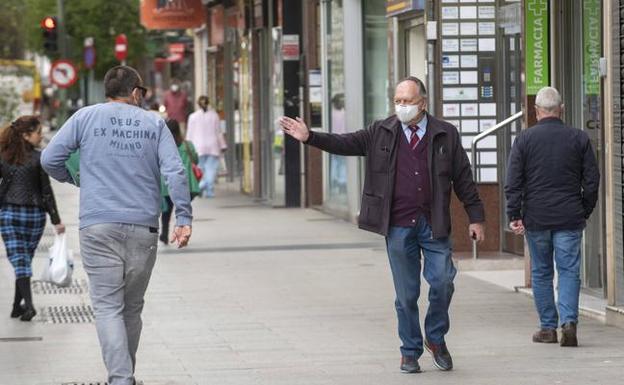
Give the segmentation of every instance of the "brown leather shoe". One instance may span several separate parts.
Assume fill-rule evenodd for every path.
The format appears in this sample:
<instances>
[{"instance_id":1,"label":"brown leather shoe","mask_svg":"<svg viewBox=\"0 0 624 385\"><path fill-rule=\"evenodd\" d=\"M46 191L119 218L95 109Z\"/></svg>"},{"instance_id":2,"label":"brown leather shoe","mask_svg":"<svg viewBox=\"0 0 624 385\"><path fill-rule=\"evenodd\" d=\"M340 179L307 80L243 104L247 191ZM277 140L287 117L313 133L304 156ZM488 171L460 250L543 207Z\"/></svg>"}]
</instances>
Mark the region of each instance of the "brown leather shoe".
<instances>
[{"instance_id":1,"label":"brown leather shoe","mask_svg":"<svg viewBox=\"0 0 624 385\"><path fill-rule=\"evenodd\" d=\"M565 347L574 347L578 346L577 333L576 324L571 322L566 324L562 325L560 346Z\"/></svg>"},{"instance_id":2,"label":"brown leather shoe","mask_svg":"<svg viewBox=\"0 0 624 385\"><path fill-rule=\"evenodd\" d=\"M535 333L534 334L532 340L536 343L556 343L558 342L556 329L541 329Z\"/></svg>"}]
</instances>

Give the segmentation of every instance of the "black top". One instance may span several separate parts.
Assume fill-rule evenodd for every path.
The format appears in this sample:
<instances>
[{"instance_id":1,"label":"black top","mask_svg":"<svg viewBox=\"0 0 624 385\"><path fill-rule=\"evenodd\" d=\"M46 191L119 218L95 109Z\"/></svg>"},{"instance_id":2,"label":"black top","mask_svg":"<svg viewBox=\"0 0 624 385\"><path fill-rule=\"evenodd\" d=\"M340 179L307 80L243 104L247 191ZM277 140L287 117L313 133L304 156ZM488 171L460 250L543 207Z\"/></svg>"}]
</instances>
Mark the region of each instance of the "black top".
<instances>
[{"instance_id":1,"label":"black top","mask_svg":"<svg viewBox=\"0 0 624 385\"><path fill-rule=\"evenodd\" d=\"M45 210L50 215L51 221L55 225L61 222L57 208L49 177L41 166L40 159L40 151L33 149L28 155L27 160L21 165L14 165L8 164L5 160L0 157L0 177L7 177L9 185L4 200L1 204L8 204L39 207Z\"/></svg>"},{"instance_id":2,"label":"black top","mask_svg":"<svg viewBox=\"0 0 624 385\"><path fill-rule=\"evenodd\" d=\"M586 220L591 214L597 202L600 175L595 156L588 135L582 130L567 126L558 118L541 119L535 126L521 132L514 143L509 161L505 191L507 199L507 214L510 220L522 219L526 230L570 230L583 228Z\"/></svg>"}]
</instances>

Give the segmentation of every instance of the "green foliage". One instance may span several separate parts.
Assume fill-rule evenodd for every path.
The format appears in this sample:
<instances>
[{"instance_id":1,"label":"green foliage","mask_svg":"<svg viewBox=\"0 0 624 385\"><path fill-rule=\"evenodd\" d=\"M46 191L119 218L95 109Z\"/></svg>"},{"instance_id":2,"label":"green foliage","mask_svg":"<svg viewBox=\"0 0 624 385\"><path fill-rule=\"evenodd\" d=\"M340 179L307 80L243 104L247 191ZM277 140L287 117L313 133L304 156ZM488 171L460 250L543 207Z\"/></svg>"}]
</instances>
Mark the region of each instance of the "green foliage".
<instances>
[{"instance_id":1,"label":"green foliage","mask_svg":"<svg viewBox=\"0 0 624 385\"><path fill-rule=\"evenodd\" d=\"M19 96L13 87L11 87L12 84L5 82L0 82L0 126L4 126L16 118L17 109L19 105Z\"/></svg>"},{"instance_id":2,"label":"green foliage","mask_svg":"<svg viewBox=\"0 0 624 385\"><path fill-rule=\"evenodd\" d=\"M0 15L0 58L7 59L23 59L24 51L24 35L18 32L23 24L25 7L23 0L2 0Z\"/></svg>"},{"instance_id":3,"label":"green foliage","mask_svg":"<svg viewBox=\"0 0 624 385\"><path fill-rule=\"evenodd\" d=\"M136 66L141 58L146 55L146 30L140 25L139 0L64 0L65 16L64 24L68 37L70 57L75 63L82 65L84 39L88 37L94 37L97 60L95 71L96 77L101 78L109 68L120 63L114 58L114 41L117 34L125 33L128 39L128 64ZM42 18L49 15L56 15L56 0L15 0L25 3L27 8L25 19L28 47L35 51L42 52L43 47L39 23Z\"/></svg>"}]
</instances>

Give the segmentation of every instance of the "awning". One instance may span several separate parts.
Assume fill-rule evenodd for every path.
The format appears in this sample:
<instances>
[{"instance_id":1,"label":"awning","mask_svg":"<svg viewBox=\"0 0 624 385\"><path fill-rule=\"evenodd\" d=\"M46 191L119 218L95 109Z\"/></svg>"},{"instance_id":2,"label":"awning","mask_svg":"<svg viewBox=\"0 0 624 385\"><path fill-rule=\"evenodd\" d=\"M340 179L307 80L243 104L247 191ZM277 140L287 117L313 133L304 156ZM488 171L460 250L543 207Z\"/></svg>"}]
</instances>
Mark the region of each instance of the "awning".
<instances>
[{"instance_id":1,"label":"awning","mask_svg":"<svg viewBox=\"0 0 624 385\"><path fill-rule=\"evenodd\" d=\"M425 0L386 0L386 17L396 16L407 12L418 11L425 11Z\"/></svg>"}]
</instances>

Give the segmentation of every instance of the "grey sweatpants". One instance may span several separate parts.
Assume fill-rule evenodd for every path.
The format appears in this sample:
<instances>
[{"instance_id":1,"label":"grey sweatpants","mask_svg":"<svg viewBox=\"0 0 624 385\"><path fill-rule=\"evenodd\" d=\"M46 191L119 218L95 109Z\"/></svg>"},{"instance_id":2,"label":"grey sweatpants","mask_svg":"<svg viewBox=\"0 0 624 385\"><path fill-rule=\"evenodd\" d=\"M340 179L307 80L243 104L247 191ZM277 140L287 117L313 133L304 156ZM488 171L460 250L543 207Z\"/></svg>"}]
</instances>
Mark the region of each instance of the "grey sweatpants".
<instances>
[{"instance_id":1,"label":"grey sweatpants","mask_svg":"<svg viewBox=\"0 0 624 385\"><path fill-rule=\"evenodd\" d=\"M80 242L82 261L89 279L90 295L96 319L96 326L105 365L108 371L108 385L133 385L137 351L142 327L141 313L144 305L144 295L147 288L156 257L158 234L150 232L148 227L128 224L109 223L90 226L80 230Z\"/></svg>"}]
</instances>

